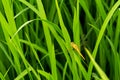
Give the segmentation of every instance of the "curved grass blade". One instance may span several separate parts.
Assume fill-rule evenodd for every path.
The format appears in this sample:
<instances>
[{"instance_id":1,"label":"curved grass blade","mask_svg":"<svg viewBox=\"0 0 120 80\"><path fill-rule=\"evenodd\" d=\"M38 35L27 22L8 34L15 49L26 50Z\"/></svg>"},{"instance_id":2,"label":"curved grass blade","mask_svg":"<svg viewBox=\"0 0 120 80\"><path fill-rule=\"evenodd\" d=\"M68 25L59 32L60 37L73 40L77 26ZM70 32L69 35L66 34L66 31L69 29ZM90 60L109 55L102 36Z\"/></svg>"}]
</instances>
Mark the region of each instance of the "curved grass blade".
<instances>
[{"instance_id":1,"label":"curved grass blade","mask_svg":"<svg viewBox=\"0 0 120 80\"><path fill-rule=\"evenodd\" d=\"M103 36L105 30L107 26L107 25L111 18L116 9L118 8L120 4L120 0L118 0L112 8L108 14L100 30L96 43L92 54L93 56L93 58L95 58L97 54L98 47ZM93 65L91 61L89 65L88 72L89 78L87 79L90 79L92 73Z\"/></svg>"},{"instance_id":2,"label":"curved grass blade","mask_svg":"<svg viewBox=\"0 0 120 80\"><path fill-rule=\"evenodd\" d=\"M99 66L95 61L91 54L87 48L85 48L85 50L91 60L91 61L95 67L99 74L103 80L109 80L109 79Z\"/></svg>"}]
</instances>

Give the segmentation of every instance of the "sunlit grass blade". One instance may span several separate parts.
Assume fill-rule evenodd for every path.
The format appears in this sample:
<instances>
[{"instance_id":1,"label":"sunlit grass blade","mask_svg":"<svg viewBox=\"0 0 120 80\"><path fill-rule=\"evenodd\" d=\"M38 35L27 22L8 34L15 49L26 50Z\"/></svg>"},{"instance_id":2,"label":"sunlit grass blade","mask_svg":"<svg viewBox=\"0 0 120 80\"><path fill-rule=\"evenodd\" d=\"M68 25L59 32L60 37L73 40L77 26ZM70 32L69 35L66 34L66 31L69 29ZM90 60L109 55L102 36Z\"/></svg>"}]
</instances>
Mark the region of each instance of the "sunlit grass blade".
<instances>
[{"instance_id":1,"label":"sunlit grass blade","mask_svg":"<svg viewBox=\"0 0 120 80\"><path fill-rule=\"evenodd\" d=\"M24 77L24 76L28 74L28 70L30 72L32 69L29 67L30 68L26 69L19 74L14 80L19 80Z\"/></svg>"},{"instance_id":2,"label":"sunlit grass blade","mask_svg":"<svg viewBox=\"0 0 120 80\"><path fill-rule=\"evenodd\" d=\"M24 12L28 10L30 8L26 8L21 11L15 16L14 15L14 19L15 19L19 16Z\"/></svg>"},{"instance_id":3,"label":"sunlit grass blade","mask_svg":"<svg viewBox=\"0 0 120 80\"><path fill-rule=\"evenodd\" d=\"M57 0L55 0L55 2L58 14L60 24L62 31L62 33L66 42L69 43L70 43L71 40L70 39L69 34L67 30L63 21L62 17L59 6L58 7L58 3Z\"/></svg>"},{"instance_id":4,"label":"sunlit grass blade","mask_svg":"<svg viewBox=\"0 0 120 80\"><path fill-rule=\"evenodd\" d=\"M60 26L62 30L63 35L65 42L66 47L68 50L70 54L71 60L72 58L72 64L75 66L72 66L73 72L72 70L73 78L74 79L76 80L79 79L79 77L77 73L77 67L74 65L76 65L75 60L73 54L74 56L72 48L70 44L71 41L70 36L67 30L63 20L62 17L60 9L58 5L58 1L56 0L55 1L56 6L59 19Z\"/></svg>"},{"instance_id":5,"label":"sunlit grass blade","mask_svg":"<svg viewBox=\"0 0 120 80\"><path fill-rule=\"evenodd\" d=\"M73 9L75 9L74 12L73 27L73 39L76 44L77 44L78 48L80 47L80 27L82 27L78 24L80 24L79 21L79 0L77 0L77 4L76 2L77 6L77 7Z\"/></svg>"},{"instance_id":6,"label":"sunlit grass blade","mask_svg":"<svg viewBox=\"0 0 120 80\"><path fill-rule=\"evenodd\" d=\"M56 63L55 56L54 45L51 40L50 31L49 33L48 25L43 22L42 21L43 27L43 28L46 40L48 51L49 55L50 54L49 58L50 56L51 67L52 73L55 79L57 80L57 76L56 67ZM38 11L35 7L34 9L34 5L33 7L31 4L24 0L19 0L23 3L35 12L41 19L45 19L46 20L47 19L44 9L43 5L41 1L42 0L36 0L38 8Z\"/></svg>"},{"instance_id":7,"label":"sunlit grass blade","mask_svg":"<svg viewBox=\"0 0 120 80\"><path fill-rule=\"evenodd\" d=\"M0 71L0 79L5 80L5 79L2 73Z\"/></svg>"},{"instance_id":8,"label":"sunlit grass blade","mask_svg":"<svg viewBox=\"0 0 120 80\"><path fill-rule=\"evenodd\" d=\"M10 1L7 0L7 1L2 0L2 1L4 8L7 19L10 26L7 28L10 28L8 29L13 28L10 30L12 34L13 33L16 31L16 27L14 19L14 17L12 9L10 5Z\"/></svg>"},{"instance_id":9,"label":"sunlit grass blade","mask_svg":"<svg viewBox=\"0 0 120 80\"><path fill-rule=\"evenodd\" d=\"M21 72L20 65L18 57L18 55L11 42L10 41L10 36L8 35L10 35L8 30L7 29L8 25L9 26L2 14L0 12L0 20L2 27L3 33L4 31L4 35L8 45L12 52L14 57L15 65L17 66L15 66L17 73L20 73ZM18 68L18 69L17 70L17 68Z\"/></svg>"},{"instance_id":10,"label":"sunlit grass blade","mask_svg":"<svg viewBox=\"0 0 120 80\"><path fill-rule=\"evenodd\" d=\"M36 8L26 1L24 0L18 0L21 2L25 4L31 9L38 15L40 16L39 12Z\"/></svg>"},{"instance_id":11,"label":"sunlit grass blade","mask_svg":"<svg viewBox=\"0 0 120 80\"><path fill-rule=\"evenodd\" d=\"M47 80L54 80L54 79L51 74L41 70L37 70L39 74L40 73L42 76L46 77Z\"/></svg>"},{"instance_id":12,"label":"sunlit grass blade","mask_svg":"<svg viewBox=\"0 0 120 80\"><path fill-rule=\"evenodd\" d=\"M100 30L96 43L92 54L93 56L93 58L95 58L97 54L98 47L103 36L103 35L108 23L110 20L113 14L120 4L120 0L118 1L117 1L108 14ZM90 63L88 71L89 78L89 80L92 72L93 66L93 65L90 61Z\"/></svg>"},{"instance_id":13,"label":"sunlit grass blade","mask_svg":"<svg viewBox=\"0 0 120 80\"><path fill-rule=\"evenodd\" d=\"M120 80L120 49L120 8L119 10L120 4L120 0L62 0L0 0L0 66L1 64L0 71L0 79L7 80L24 80L28 79L33 80L88 80L94 79L92 80L108 80L106 79L115 80Z\"/></svg>"},{"instance_id":14,"label":"sunlit grass blade","mask_svg":"<svg viewBox=\"0 0 120 80\"><path fill-rule=\"evenodd\" d=\"M91 60L96 69L103 80L109 80L107 76L106 75L99 66L95 61L91 54L87 48L85 48L86 53L87 53Z\"/></svg>"}]
</instances>

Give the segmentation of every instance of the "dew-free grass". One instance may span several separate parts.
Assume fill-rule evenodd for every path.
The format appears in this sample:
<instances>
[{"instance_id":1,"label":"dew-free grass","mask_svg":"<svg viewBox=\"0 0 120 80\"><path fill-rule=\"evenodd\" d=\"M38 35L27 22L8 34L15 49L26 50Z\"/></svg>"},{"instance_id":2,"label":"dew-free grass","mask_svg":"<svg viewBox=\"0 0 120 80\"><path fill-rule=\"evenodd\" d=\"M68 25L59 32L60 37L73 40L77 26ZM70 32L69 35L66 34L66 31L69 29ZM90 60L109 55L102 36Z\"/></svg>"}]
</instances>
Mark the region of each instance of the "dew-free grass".
<instances>
[{"instance_id":1,"label":"dew-free grass","mask_svg":"<svg viewBox=\"0 0 120 80\"><path fill-rule=\"evenodd\" d=\"M116 0L107 1L99 0L67 0L11 0L1 0L0 3L0 79L3 80L61 80L115 80L119 80L120 70L120 39L120 10L119 8L120 4L120 0L116 1ZM70 43L74 43L77 47L75 49ZM82 56L79 55L81 52Z\"/></svg>"}]
</instances>

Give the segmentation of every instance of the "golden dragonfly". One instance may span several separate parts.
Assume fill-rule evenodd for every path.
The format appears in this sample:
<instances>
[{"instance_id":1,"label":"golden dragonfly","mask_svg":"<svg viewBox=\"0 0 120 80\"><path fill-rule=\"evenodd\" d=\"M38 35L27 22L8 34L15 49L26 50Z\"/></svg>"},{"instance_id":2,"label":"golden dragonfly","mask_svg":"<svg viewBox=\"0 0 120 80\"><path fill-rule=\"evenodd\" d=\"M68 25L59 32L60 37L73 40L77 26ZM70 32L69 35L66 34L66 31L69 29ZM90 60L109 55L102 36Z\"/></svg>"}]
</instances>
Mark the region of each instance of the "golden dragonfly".
<instances>
[{"instance_id":1,"label":"golden dragonfly","mask_svg":"<svg viewBox=\"0 0 120 80\"><path fill-rule=\"evenodd\" d=\"M71 44L72 48L76 50L83 59L85 60L84 56L81 54L80 50L77 45L78 44L76 44L73 42L71 42Z\"/></svg>"}]
</instances>

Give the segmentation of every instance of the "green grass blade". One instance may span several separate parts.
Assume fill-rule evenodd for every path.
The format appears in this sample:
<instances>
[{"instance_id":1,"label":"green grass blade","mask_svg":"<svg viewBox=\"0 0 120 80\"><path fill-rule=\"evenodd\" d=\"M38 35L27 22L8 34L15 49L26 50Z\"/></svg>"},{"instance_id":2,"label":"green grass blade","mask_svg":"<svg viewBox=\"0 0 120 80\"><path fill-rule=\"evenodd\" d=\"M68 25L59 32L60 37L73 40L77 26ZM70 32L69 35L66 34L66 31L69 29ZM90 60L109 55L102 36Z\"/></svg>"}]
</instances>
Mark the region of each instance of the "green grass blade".
<instances>
[{"instance_id":1,"label":"green grass blade","mask_svg":"<svg viewBox=\"0 0 120 80\"><path fill-rule=\"evenodd\" d=\"M49 53L41 46L39 46L33 43L27 42L29 41L23 40L21 38L20 42L23 43L24 43L30 46L30 45L37 50L44 54L45 54Z\"/></svg>"},{"instance_id":2,"label":"green grass blade","mask_svg":"<svg viewBox=\"0 0 120 80\"><path fill-rule=\"evenodd\" d=\"M76 43L79 48L80 46L80 31L79 18L79 1L77 0L77 9L76 7L74 13L73 26L73 39L75 43Z\"/></svg>"},{"instance_id":3,"label":"green grass blade","mask_svg":"<svg viewBox=\"0 0 120 80\"><path fill-rule=\"evenodd\" d=\"M31 9L38 15L40 16L39 12L36 8L26 1L24 0L18 0L23 3Z\"/></svg>"},{"instance_id":4,"label":"green grass blade","mask_svg":"<svg viewBox=\"0 0 120 80\"><path fill-rule=\"evenodd\" d=\"M50 57L51 66L52 70L51 68L52 72L52 73L55 79L57 80L56 64L55 55L54 49L54 45L51 40L50 31L49 33L48 25L43 22L42 21L43 27L43 28L46 40L48 51L49 55L50 54L49 58ZM36 0L38 8L38 11L35 7L34 9L34 5L33 7L31 4L24 0L19 0L23 3L35 12L41 19L45 19L46 20L47 19L46 16L43 5L41 1L42 0Z\"/></svg>"},{"instance_id":5,"label":"green grass blade","mask_svg":"<svg viewBox=\"0 0 120 80\"><path fill-rule=\"evenodd\" d=\"M86 14L90 20L91 23L94 23L94 20L91 14L90 13L88 8L87 5L84 0L79 0L80 5L81 5L84 10Z\"/></svg>"},{"instance_id":6,"label":"green grass blade","mask_svg":"<svg viewBox=\"0 0 120 80\"><path fill-rule=\"evenodd\" d=\"M6 56L12 65L12 66L16 67L15 66L12 59L11 58L8 54L7 50L5 48L1 42L0 43L0 47L3 51Z\"/></svg>"},{"instance_id":7,"label":"green grass blade","mask_svg":"<svg viewBox=\"0 0 120 80\"><path fill-rule=\"evenodd\" d=\"M30 68L26 69L19 74L14 80L19 80L24 77L24 76L28 74L28 70L30 72L32 69L29 67Z\"/></svg>"},{"instance_id":8,"label":"green grass blade","mask_svg":"<svg viewBox=\"0 0 120 80\"><path fill-rule=\"evenodd\" d=\"M5 80L5 79L2 73L0 71L0 79Z\"/></svg>"},{"instance_id":9,"label":"green grass blade","mask_svg":"<svg viewBox=\"0 0 120 80\"><path fill-rule=\"evenodd\" d=\"M18 13L18 14L14 16L14 20L15 19L19 16L24 12L28 10L30 8L26 8L24 9Z\"/></svg>"},{"instance_id":10,"label":"green grass blade","mask_svg":"<svg viewBox=\"0 0 120 80\"><path fill-rule=\"evenodd\" d=\"M95 61L91 54L87 48L85 48L86 53L87 53L91 60L96 69L103 80L109 80L107 76L106 75L99 66Z\"/></svg>"},{"instance_id":11,"label":"green grass blade","mask_svg":"<svg viewBox=\"0 0 120 80\"><path fill-rule=\"evenodd\" d=\"M16 66L15 66L17 73L20 73L21 72L20 65L18 57L18 53L17 52L14 48L13 43L11 43L10 38L10 36L8 35L10 35L8 30L7 27L9 26L2 14L0 12L0 20L2 27L2 29L4 33L5 38L10 49L11 49L11 53L12 52L14 57L15 63Z\"/></svg>"},{"instance_id":12,"label":"green grass blade","mask_svg":"<svg viewBox=\"0 0 120 80\"><path fill-rule=\"evenodd\" d=\"M103 20L105 19L106 15L106 13L103 5L101 0L94 0L96 1L96 5L97 5L101 15Z\"/></svg>"},{"instance_id":13,"label":"green grass blade","mask_svg":"<svg viewBox=\"0 0 120 80\"><path fill-rule=\"evenodd\" d=\"M114 75L115 77L114 78L115 80L119 80L120 79L119 75L120 71L120 66L117 64L119 64L119 60L120 58L117 51L116 50L111 40L107 37L106 38L108 41L111 47L113 54L114 59L113 57L114 65L113 63L114 67L114 72L115 70Z\"/></svg>"},{"instance_id":14,"label":"green grass blade","mask_svg":"<svg viewBox=\"0 0 120 80\"><path fill-rule=\"evenodd\" d=\"M93 56L93 58L95 58L97 54L98 47L103 36L103 35L108 23L110 20L113 14L120 4L120 0L118 1L117 1L108 14L100 30L96 43L92 54ZM89 78L89 80L92 72L93 66L93 65L90 61L90 63L88 71Z\"/></svg>"},{"instance_id":15,"label":"green grass blade","mask_svg":"<svg viewBox=\"0 0 120 80\"><path fill-rule=\"evenodd\" d=\"M59 1L55 0L55 2L58 14L60 24L64 38L66 42L70 43L71 40L70 39L69 34L64 24L60 10L59 5L58 7L58 2Z\"/></svg>"},{"instance_id":16,"label":"green grass blade","mask_svg":"<svg viewBox=\"0 0 120 80\"><path fill-rule=\"evenodd\" d=\"M54 80L54 79L51 74L41 70L37 70L39 74L40 73L42 76L46 77L47 80Z\"/></svg>"},{"instance_id":17,"label":"green grass blade","mask_svg":"<svg viewBox=\"0 0 120 80\"><path fill-rule=\"evenodd\" d=\"M115 32L114 45L116 50L117 50L119 42L120 29L120 9L119 7L118 16L117 24Z\"/></svg>"}]
</instances>

